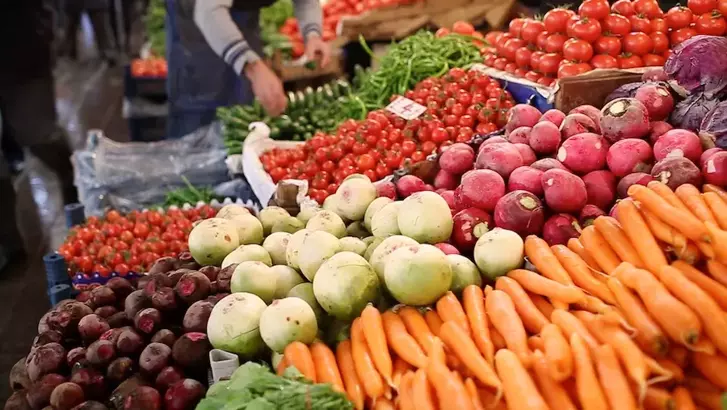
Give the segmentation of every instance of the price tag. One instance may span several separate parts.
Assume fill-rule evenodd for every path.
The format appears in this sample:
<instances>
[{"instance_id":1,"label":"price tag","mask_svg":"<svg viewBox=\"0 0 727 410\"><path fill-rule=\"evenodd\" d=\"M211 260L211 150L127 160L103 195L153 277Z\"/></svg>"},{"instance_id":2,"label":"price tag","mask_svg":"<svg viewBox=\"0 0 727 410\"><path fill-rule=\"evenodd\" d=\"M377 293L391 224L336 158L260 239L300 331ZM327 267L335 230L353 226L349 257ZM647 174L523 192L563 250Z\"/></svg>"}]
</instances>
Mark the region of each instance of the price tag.
<instances>
[{"instance_id":1,"label":"price tag","mask_svg":"<svg viewBox=\"0 0 727 410\"><path fill-rule=\"evenodd\" d=\"M409 120L414 119L418 117L426 111L426 107L415 102L407 98L399 96L392 102L386 107L386 110L404 119Z\"/></svg>"}]
</instances>

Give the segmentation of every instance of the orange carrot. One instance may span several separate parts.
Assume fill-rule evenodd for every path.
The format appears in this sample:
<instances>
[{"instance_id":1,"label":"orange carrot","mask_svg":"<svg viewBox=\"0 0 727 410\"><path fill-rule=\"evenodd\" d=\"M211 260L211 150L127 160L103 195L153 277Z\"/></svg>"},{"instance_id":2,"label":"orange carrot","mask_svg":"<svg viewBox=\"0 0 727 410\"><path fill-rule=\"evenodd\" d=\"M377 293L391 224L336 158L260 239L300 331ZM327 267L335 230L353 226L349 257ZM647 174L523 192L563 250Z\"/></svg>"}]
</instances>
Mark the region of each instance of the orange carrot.
<instances>
[{"instance_id":1,"label":"orange carrot","mask_svg":"<svg viewBox=\"0 0 727 410\"><path fill-rule=\"evenodd\" d=\"M539 311L525 291L518 282L511 278L504 276L496 279L496 289L501 290L509 295L515 306L516 310L523 322L526 329L532 333L539 333L544 325L549 323L548 319Z\"/></svg>"},{"instance_id":2,"label":"orange carrot","mask_svg":"<svg viewBox=\"0 0 727 410\"><path fill-rule=\"evenodd\" d=\"M388 345L397 355L410 364L415 367L420 368L426 366L426 356L421 348L416 341L407 331L402 319L396 314L391 311L387 311L382 314L383 327L387 339Z\"/></svg>"},{"instance_id":3,"label":"orange carrot","mask_svg":"<svg viewBox=\"0 0 727 410\"><path fill-rule=\"evenodd\" d=\"M698 246L693 241L688 241L686 247L678 248L670 245L666 247L666 250L673 252L675 256L679 259L684 261L689 264L695 264L699 262L702 257L700 247L709 248L713 255L713 249L709 245L705 244Z\"/></svg>"},{"instance_id":4,"label":"orange carrot","mask_svg":"<svg viewBox=\"0 0 727 410\"><path fill-rule=\"evenodd\" d=\"M480 353L472 340L461 328L456 322L445 322L442 327L441 332L441 339L459 358L463 363L475 376L483 385L492 387L499 391L503 388L500 381L492 368Z\"/></svg>"},{"instance_id":5,"label":"orange carrot","mask_svg":"<svg viewBox=\"0 0 727 410\"><path fill-rule=\"evenodd\" d=\"M696 410L696 406L693 400L691 395L687 389L681 386L677 386L673 391L672 394L675 404L675 410Z\"/></svg>"},{"instance_id":6,"label":"orange carrot","mask_svg":"<svg viewBox=\"0 0 727 410\"><path fill-rule=\"evenodd\" d=\"M489 410L509 410L505 400L499 399L496 398L495 394L488 389L482 388L478 388L478 394L480 398L481 403Z\"/></svg>"},{"instance_id":7,"label":"orange carrot","mask_svg":"<svg viewBox=\"0 0 727 410\"><path fill-rule=\"evenodd\" d=\"M692 395L692 397L697 405L699 410L705 409L706 410L722 410L722 400L723 395L721 392L703 391L692 389L689 390Z\"/></svg>"},{"instance_id":8,"label":"orange carrot","mask_svg":"<svg viewBox=\"0 0 727 410\"><path fill-rule=\"evenodd\" d=\"M561 265L553 254L547 242L541 238L535 235L529 235L525 240L525 253L531 263L537 268L539 273L552 280L564 285L572 285L573 282L565 269Z\"/></svg>"},{"instance_id":9,"label":"orange carrot","mask_svg":"<svg viewBox=\"0 0 727 410\"><path fill-rule=\"evenodd\" d=\"M707 392L716 392L721 393L722 389L717 386L710 381L700 376L695 373L686 375L683 384L686 387L691 391L695 390Z\"/></svg>"},{"instance_id":10,"label":"orange carrot","mask_svg":"<svg viewBox=\"0 0 727 410\"><path fill-rule=\"evenodd\" d=\"M428 379L435 390L439 401L439 407L444 409L449 408L467 410L474 410L473 404L468 395L463 383L443 364L434 360L430 360L426 367L426 374Z\"/></svg>"},{"instance_id":11,"label":"orange carrot","mask_svg":"<svg viewBox=\"0 0 727 410\"><path fill-rule=\"evenodd\" d=\"M317 382L315 365L309 348L303 342L296 341L287 345L284 350L284 355L288 364L295 367L302 375L314 383Z\"/></svg>"},{"instance_id":12,"label":"orange carrot","mask_svg":"<svg viewBox=\"0 0 727 410\"><path fill-rule=\"evenodd\" d=\"M597 377L588 347L582 337L575 333L570 338L570 343L574 358L576 387L579 400L584 410L608 409L608 403Z\"/></svg>"},{"instance_id":13,"label":"orange carrot","mask_svg":"<svg viewBox=\"0 0 727 410\"><path fill-rule=\"evenodd\" d=\"M698 286L712 297L720 306L722 310L727 310L727 288L721 284L690 265L681 261L676 261L671 264L672 266L680 270L687 278Z\"/></svg>"},{"instance_id":14,"label":"orange carrot","mask_svg":"<svg viewBox=\"0 0 727 410\"><path fill-rule=\"evenodd\" d=\"M696 242L711 242L709 234L700 220L689 212L671 205L654 191L641 185L632 185L628 190L628 194L635 200L640 202L644 207L652 212L663 221L677 229L690 239Z\"/></svg>"},{"instance_id":15,"label":"orange carrot","mask_svg":"<svg viewBox=\"0 0 727 410\"><path fill-rule=\"evenodd\" d=\"M726 201L719 197L719 195L713 192L706 192L703 194L703 198L715 217L717 223L721 229L727 230L727 201Z\"/></svg>"},{"instance_id":16,"label":"orange carrot","mask_svg":"<svg viewBox=\"0 0 727 410\"><path fill-rule=\"evenodd\" d=\"M642 268L645 267L644 263L619 223L616 219L606 216L600 216L594 221L594 225L597 231L601 234L621 260Z\"/></svg>"},{"instance_id":17,"label":"orange carrot","mask_svg":"<svg viewBox=\"0 0 727 410\"><path fill-rule=\"evenodd\" d=\"M575 253L563 245L554 245L551 249L559 261L564 267L576 285L595 296L610 304L615 304L615 299L611 292L604 283L595 278L592 273L586 262Z\"/></svg>"},{"instance_id":18,"label":"orange carrot","mask_svg":"<svg viewBox=\"0 0 727 410\"><path fill-rule=\"evenodd\" d=\"M393 363L393 367L392 380L395 388L400 385L402 376L407 372L411 370L416 370L404 360L397 356L394 359Z\"/></svg>"},{"instance_id":19,"label":"orange carrot","mask_svg":"<svg viewBox=\"0 0 727 410\"><path fill-rule=\"evenodd\" d=\"M727 357L721 354L710 355L702 352L694 352L692 358L692 364L706 379L721 389L727 389Z\"/></svg>"},{"instance_id":20,"label":"orange carrot","mask_svg":"<svg viewBox=\"0 0 727 410\"><path fill-rule=\"evenodd\" d=\"M485 407L480 398L479 393L476 386L474 382L471 378L467 378L464 383L468 395L472 403L475 410L485 410Z\"/></svg>"},{"instance_id":21,"label":"orange carrot","mask_svg":"<svg viewBox=\"0 0 727 410\"><path fill-rule=\"evenodd\" d=\"M364 330L360 318L356 318L351 325L351 335L352 351L356 372L368 397L373 398L383 397L385 391L384 382L382 378L376 369L372 359L365 339Z\"/></svg>"},{"instance_id":22,"label":"orange carrot","mask_svg":"<svg viewBox=\"0 0 727 410\"><path fill-rule=\"evenodd\" d=\"M474 341L477 347L490 365L494 365L494 346L490 335L487 316L485 308L484 297L482 289L476 285L469 285L463 291L463 302L465 313L468 319Z\"/></svg>"},{"instance_id":23,"label":"orange carrot","mask_svg":"<svg viewBox=\"0 0 727 410\"><path fill-rule=\"evenodd\" d=\"M612 409L635 410L639 407L632 393L627 379L620 365L615 351L613 347L609 345L602 345L597 348L594 355L595 364L601 386Z\"/></svg>"},{"instance_id":24,"label":"orange carrot","mask_svg":"<svg viewBox=\"0 0 727 410\"><path fill-rule=\"evenodd\" d=\"M651 357L647 357L647 363L649 367L653 369L655 368L662 369L666 373L670 373L672 381L679 383L683 382L684 378L684 372L682 367L674 361L669 359L664 358L660 359L652 359Z\"/></svg>"},{"instance_id":25,"label":"orange carrot","mask_svg":"<svg viewBox=\"0 0 727 410\"><path fill-rule=\"evenodd\" d=\"M550 317L554 308L552 304L548 300L542 296L530 292L526 292L533 303L538 309L546 318Z\"/></svg>"},{"instance_id":26,"label":"orange carrot","mask_svg":"<svg viewBox=\"0 0 727 410\"><path fill-rule=\"evenodd\" d=\"M674 192L677 196L693 215L703 222L709 221L716 222L715 216L712 213L711 209L705 201L700 192L696 187L690 184L685 184L678 187Z\"/></svg>"},{"instance_id":27,"label":"orange carrot","mask_svg":"<svg viewBox=\"0 0 727 410\"><path fill-rule=\"evenodd\" d=\"M553 324L548 324L542 329L541 336L543 341L545 358L550 376L555 382L560 382L571 377L573 370L573 360L570 346L567 340L564 336L559 327Z\"/></svg>"},{"instance_id":28,"label":"orange carrot","mask_svg":"<svg viewBox=\"0 0 727 410\"><path fill-rule=\"evenodd\" d=\"M641 214L649 229L657 239L669 244L676 248L683 248L687 246L688 242L687 238L677 230L656 217L653 213L641 207L637 207Z\"/></svg>"},{"instance_id":29,"label":"orange carrot","mask_svg":"<svg viewBox=\"0 0 727 410\"><path fill-rule=\"evenodd\" d=\"M537 350L533 354L534 359L533 366L535 377L538 387L550 409L565 410L576 410L577 408L570 398L567 392L560 383L551 377L547 360L541 351Z\"/></svg>"},{"instance_id":30,"label":"orange carrot","mask_svg":"<svg viewBox=\"0 0 727 410\"><path fill-rule=\"evenodd\" d=\"M727 267L721 263L715 260L708 260L707 263L707 269L710 275L717 281L721 284L727 286Z\"/></svg>"},{"instance_id":31,"label":"orange carrot","mask_svg":"<svg viewBox=\"0 0 727 410\"><path fill-rule=\"evenodd\" d=\"M279 362L277 367L276 368L276 373L278 376L282 376L287 368L289 367L289 365L285 357L283 356L281 360Z\"/></svg>"},{"instance_id":32,"label":"orange carrot","mask_svg":"<svg viewBox=\"0 0 727 410\"><path fill-rule=\"evenodd\" d=\"M364 334L371 357L377 369L386 382L391 385L392 379L393 366L387 343L387 338L384 330L383 323L379 309L370 304L365 307L360 316L362 326L364 329Z\"/></svg>"},{"instance_id":33,"label":"orange carrot","mask_svg":"<svg viewBox=\"0 0 727 410\"><path fill-rule=\"evenodd\" d=\"M522 287L530 292L548 297L548 298L566 303L575 303L584 299L585 295L581 289L571 285L564 285L528 270L520 269L516 269L509 272L507 276L518 282Z\"/></svg>"},{"instance_id":34,"label":"orange carrot","mask_svg":"<svg viewBox=\"0 0 727 410\"><path fill-rule=\"evenodd\" d=\"M669 186L664 183L660 181L655 181L648 182L647 187L654 192L670 205L676 208L680 209L684 211L690 212L688 207L684 204Z\"/></svg>"},{"instance_id":35,"label":"orange carrot","mask_svg":"<svg viewBox=\"0 0 727 410\"><path fill-rule=\"evenodd\" d=\"M446 365L447 357L445 352L445 348L443 343L439 337L434 338L432 344L432 351L428 357L428 361L433 360Z\"/></svg>"},{"instance_id":36,"label":"orange carrot","mask_svg":"<svg viewBox=\"0 0 727 410\"><path fill-rule=\"evenodd\" d=\"M668 350L669 346L668 340L659 327L649 314L641 301L615 277L610 277L607 283L610 289L615 297L620 308L629 323L637 329L637 339L644 342L649 352L658 356L664 356Z\"/></svg>"},{"instance_id":37,"label":"orange carrot","mask_svg":"<svg viewBox=\"0 0 727 410\"><path fill-rule=\"evenodd\" d=\"M341 372L345 387L347 396L354 405L357 410L363 410L365 397L363 387L359 379L356 371L352 353L351 340L344 340L338 344L336 351L336 355L338 366Z\"/></svg>"},{"instance_id":38,"label":"orange carrot","mask_svg":"<svg viewBox=\"0 0 727 410\"><path fill-rule=\"evenodd\" d=\"M414 371L408 371L402 375L398 391L398 407L402 410L416 410L414 403L412 388L413 381L414 377Z\"/></svg>"},{"instance_id":39,"label":"orange carrot","mask_svg":"<svg viewBox=\"0 0 727 410\"><path fill-rule=\"evenodd\" d=\"M495 327L491 325L489 329L489 330L495 350L496 351L507 347L507 344L503 336L499 333Z\"/></svg>"},{"instance_id":40,"label":"orange carrot","mask_svg":"<svg viewBox=\"0 0 727 410\"><path fill-rule=\"evenodd\" d=\"M714 243L713 247L716 259L725 264L727 264L727 231L723 231L715 224L708 221L704 223L704 225L708 231L713 243Z\"/></svg>"},{"instance_id":41,"label":"orange carrot","mask_svg":"<svg viewBox=\"0 0 727 410\"><path fill-rule=\"evenodd\" d=\"M667 354L670 360L676 363L682 368L686 368L689 362L689 351L684 347L680 345L671 345Z\"/></svg>"},{"instance_id":42,"label":"orange carrot","mask_svg":"<svg viewBox=\"0 0 727 410\"><path fill-rule=\"evenodd\" d=\"M580 337L591 350L595 350L598 345L598 341L596 339L580 320L570 312L562 310L555 310L551 318L552 323L558 326L568 340L571 338L573 334L578 334Z\"/></svg>"},{"instance_id":43,"label":"orange carrot","mask_svg":"<svg viewBox=\"0 0 727 410\"><path fill-rule=\"evenodd\" d=\"M516 353L525 367L529 368L531 361L531 352L527 343L527 335L522 321L519 316L511 299L507 294L499 290L493 290L487 297L485 301L487 314L491 322L506 342L508 349Z\"/></svg>"},{"instance_id":44,"label":"orange carrot","mask_svg":"<svg viewBox=\"0 0 727 410\"><path fill-rule=\"evenodd\" d=\"M715 185L711 184L705 184L703 187L703 191L706 193L711 192L717 194L720 198L722 200L727 203L727 191Z\"/></svg>"},{"instance_id":45,"label":"orange carrot","mask_svg":"<svg viewBox=\"0 0 727 410\"><path fill-rule=\"evenodd\" d=\"M372 410L395 410L395 407L393 403L389 400L383 397L379 397L374 400L374 404L372 408Z\"/></svg>"},{"instance_id":46,"label":"orange carrot","mask_svg":"<svg viewBox=\"0 0 727 410\"><path fill-rule=\"evenodd\" d=\"M582 258L592 270L602 273L602 269L595 259L591 256L578 238L572 238L568 240L567 247L572 251Z\"/></svg>"},{"instance_id":47,"label":"orange carrot","mask_svg":"<svg viewBox=\"0 0 727 410\"><path fill-rule=\"evenodd\" d=\"M644 410L671 410L675 408L675 403L669 392L663 389L654 387L648 387L644 398L643 405Z\"/></svg>"},{"instance_id":48,"label":"orange carrot","mask_svg":"<svg viewBox=\"0 0 727 410\"><path fill-rule=\"evenodd\" d=\"M398 313L404 323L408 333L412 335L425 352L430 352L432 340L435 337L423 316L417 309L409 306L405 306L398 310Z\"/></svg>"},{"instance_id":49,"label":"orange carrot","mask_svg":"<svg viewBox=\"0 0 727 410\"><path fill-rule=\"evenodd\" d=\"M590 226L583 229L580 239L581 242L590 255L597 261L598 265L602 268L605 273L609 274L621 263L620 259L603 237L595 228L594 226Z\"/></svg>"},{"instance_id":50,"label":"orange carrot","mask_svg":"<svg viewBox=\"0 0 727 410\"><path fill-rule=\"evenodd\" d=\"M442 324L442 320L436 311L432 309L427 309L424 315L425 321L426 321L431 332L434 336L438 336Z\"/></svg>"},{"instance_id":51,"label":"orange carrot","mask_svg":"<svg viewBox=\"0 0 727 410\"><path fill-rule=\"evenodd\" d=\"M425 368L421 368L416 371L412 383L412 394L415 410L436 410L437 406L432 387L429 382Z\"/></svg>"},{"instance_id":52,"label":"orange carrot","mask_svg":"<svg viewBox=\"0 0 727 410\"><path fill-rule=\"evenodd\" d=\"M727 354L727 335L724 330L727 330L727 317L716 302L705 292L695 284L687 279L678 269L670 266L666 266L662 268L660 276L661 281L668 290L691 309L701 318L705 333L715 345L723 354Z\"/></svg>"},{"instance_id":53,"label":"orange carrot","mask_svg":"<svg viewBox=\"0 0 727 410\"><path fill-rule=\"evenodd\" d=\"M549 407L539 392L534 382L526 369L518 358L518 355L507 349L502 349L496 353L495 358L496 370L502 381L504 393L508 408L513 409L544 410L549 410Z\"/></svg>"},{"instance_id":54,"label":"orange carrot","mask_svg":"<svg viewBox=\"0 0 727 410\"><path fill-rule=\"evenodd\" d=\"M538 335L533 335L528 338L528 344L529 348L533 351L538 350L544 351L544 346L543 339Z\"/></svg>"},{"instance_id":55,"label":"orange carrot","mask_svg":"<svg viewBox=\"0 0 727 410\"><path fill-rule=\"evenodd\" d=\"M662 266L668 264L667 260L664 254L641 214L634 203L630 198L619 202L617 215L620 222L626 235L646 267L650 270L657 270Z\"/></svg>"},{"instance_id":56,"label":"orange carrot","mask_svg":"<svg viewBox=\"0 0 727 410\"><path fill-rule=\"evenodd\" d=\"M456 322L469 336L471 332L468 319L461 304L453 292L449 291L436 302L436 310L443 322L452 321Z\"/></svg>"},{"instance_id":57,"label":"orange carrot","mask_svg":"<svg viewBox=\"0 0 727 410\"><path fill-rule=\"evenodd\" d=\"M315 365L315 371L318 383L330 383L335 391L345 392L344 385L333 351L326 345L319 341L315 341L310 347L311 356Z\"/></svg>"}]
</instances>

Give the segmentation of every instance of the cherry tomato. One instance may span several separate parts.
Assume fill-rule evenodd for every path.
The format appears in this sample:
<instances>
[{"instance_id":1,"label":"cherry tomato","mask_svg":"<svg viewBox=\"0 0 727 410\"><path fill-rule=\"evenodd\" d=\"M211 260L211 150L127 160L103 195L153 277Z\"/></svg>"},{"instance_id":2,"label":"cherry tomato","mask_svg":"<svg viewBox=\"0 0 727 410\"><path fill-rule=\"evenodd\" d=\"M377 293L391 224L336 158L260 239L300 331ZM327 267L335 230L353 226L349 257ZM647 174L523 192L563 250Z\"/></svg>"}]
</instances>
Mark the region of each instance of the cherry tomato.
<instances>
[{"instance_id":1,"label":"cherry tomato","mask_svg":"<svg viewBox=\"0 0 727 410\"><path fill-rule=\"evenodd\" d=\"M357 158L356 163L360 171L363 171L374 168L376 164L376 162L373 157L369 154L363 154Z\"/></svg>"},{"instance_id":2,"label":"cherry tomato","mask_svg":"<svg viewBox=\"0 0 727 410\"><path fill-rule=\"evenodd\" d=\"M659 66L663 66L666 61L666 60L662 55L656 54L647 54L642 57L644 65L644 66L648 67Z\"/></svg>"},{"instance_id":3,"label":"cherry tomato","mask_svg":"<svg viewBox=\"0 0 727 410\"><path fill-rule=\"evenodd\" d=\"M520 18L516 18L511 20L508 27L509 34L515 38L520 38L522 28L524 24L525 20L526 19Z\"/></svg>"},{"instance_id":4,"label":"cherry tomato","mask_svg":"<svg viewBox=\"0 0 727 410\"><path fill-rule=\"evenodd\" d=\"M436 38L440 38L450 34L450 30L444 27L440 27L435 33Z\"/></svg>"},{"instance_id":5,"label":"cherry tomato","mask_svg":"<svg viewBox=\"0 0 727 410\"><path fill-rule=\"evenodd\" d=\"M634 15L629 17L631 24L631 32L640 32L648 34L652 31L651 21L645 17L638 15Z\"/></svg>"},{"instance_id":6,"label":"cherry tomato","mask_svg":"<svg viewBox=\"0 0 727 410\"><path fill-rule=\"evenodd\" d=\"M563 59L579 62L589 61L593 55L593 49L590 43L583 40L574 39L570 39L564 43L563 48Z\"/></svg>"},{"instance_id":7,"label":"cherry tomato","mask_svg":"<svg viewBox=\"0 0 727 410\"><path fill-rule=\"evenodd\" d=\"M496 44L499 37L503 34L501 31L494 30L489 32L485 35L485 38L486 42L492 45Z\"/></svg>"},{"instance_id":8,"label":"cherry tomato","mask_svg":"<svg viewBox=\"0 0 727 410\"><path fill-rule=\"evenodd\" d=\"M618 68L619 64L618 65L618 61L615 56L604 54L600 54L592 57L591 63L594 68L599 68L603 69L608 68Z\"/></svg>"},{"instance_id":9,"label":"cherry tomato","mask_svg":"<svg viewBox=\"0 0 727 410\"><path fill-rule=\"evenodd\" d=\"M624 69L644 67L643 61L640 56L627 54L625 53L617 57L619 64L619 68Z\"/></svg>"},{"instance_id":10,"label":"cherry tomato","mask_svg":"<svg viewBox=\"0 0 727 410\"><path fill-rule=\"evenodd\" d=\"M586 17L582 17L572 23L568 28L568 35L572 37L584 40L591 43L597 40L600 36L602 31L601 26L598 20Z\"/></svg>"},{"instance_id":11,"label":"cherry tomato","mask_svg":"<svg viewBox=\"0 0 727 410\"><path fill-rule=\"evenodd\" d=\"M494 62L493 67L499 70L504 70L504 69L508 62L507 58L503 57L499 57L501 58L497 58Z\"/></svg>"},{"instance_id":12,"label":"cherry tomato","mask_svg":"<svg viewBox=\"0 0 727 410\"><path fill-rule=\"evenodd\" d=\"M557 53L548 53L543 55L540 59L539 64L539 71L544 74L556 74L560 63L562 59L561 55Z\"/></svg>"},{"instance_id":13,"label":"cherry tomato","mask_svg":"<svg viewBox=\"0 0 727 410\"><path fill-rule=\"evenodd\" d=\"M544 16L543 21L545 30L550 33L566 33L566 25L568 21L575 13L571 10L564 8L555 8L548 11Z\"/></svg>"},{"instance_id":14,"label":"cherry tomato","mask_svg":"<svg viewBox=\"0 0 727 410\"><path fill-rule=\"evenodd\" d=\"M504 71L511 74L515 74L514 73L517 68L517 64L513 62L509 63L505 66Z\"/></svg>"},{"instance_id":15,"label":"cherry tomato","mask_svg":"<svg viewBox=\"0 0 727 410\"><path fill-rule=\"evenodd\" d=\"M715 10L701 15L700 15L695 25L698 34L720 36L724 35L727 30L727 23L719 11Z\"/></svg>"},{"instance_id":16,"label":"cherry tomato","mask_svg":"<svg viewBox=\"0 0 727 410\"><path fill-rule=\"evenodd\" d=\"M665 33L661 32L654 32L649 35L651 39L653 44L653 48L652 52L656 54L660 54L669 49L669 38Z\"/></svg>"},{"instance_id":17,"label":"cherry tomato","mask_svg":"<svg viewBox=\"0 0 727 410\"><path fill-rule=\"evenodd\" d=\"M544 77L546 76L542 77L536 82L539 84L549 87L555 82L555 78L549 77Z\"/></svg>"},{"instance_id":18,"label":"cherry tomato","mask_svg":"<svg viewBox=\"0 0 727 410\"><path fill-rule=\"evenodd\" d=\"M415 141L407 140L402 142L401 146L401 150L403 155L409 157L416 149L416 145Z\"/></svg>"},{"instance_id":19,"label":"cherry tomato","mask_svg":"<svg viewBox=\"0 0 727 410\"><path fill-rule=\"evenodd\" d=\"M594 19L599 20L603 19L609 14L610 10L609 4L607 0L584 0L581 4L578 9L578 13L580 16Z\"/></svg>"},{"instance_id":20,"label":"cherry tomato","mask_svg":"<svg viewBox=\"0 0 727 410\"><path fill-rule=\"evenodd\" d=\"M568 40L568 36L559 33L555 33L548 36L545 46L545 51L549 53L558 53L562 51L563 44Z\"/></svg>"},{"instance_id":21,"label":"cherry tomato","mask_svg":"<svg viewBox=\"0 0 727 410\"><path fill-rule=\"evenodd\" d=\"M676 6L668 10L665 16L665 20L669 28L676 30L681 28L688 27L692 23L693 15L692 11L688 7Z\"/></svg>"},{"instance_id":22,"label":"cherry tomato","mask_svg":"<svg viewBox=\"0 0 727 410\"><path fill-rule=\"evenodd\" d=\"M521 29L521 38L528 43L535 44L537 40L538 35L545 30L545 26L543 22L538 20L532 19L526 19Z\"/></svg>"},{"instance_id":23,"label":"cherry tomato","mask_svg":"<svg viewBox=\"0 0 727 410\"><path fill-rule=\"evenodd\" d=\"M634 55L641 56L651 52L655 48L652 39L647 34L639 32L632 32L625 36L623 40L623 48L624 52L633 54Z\"/></svg>"},{"instance_id":24,"label":"cherry tomato","mask_svg":"<svg viewBox=\"0 0 727 410\"><path fill-rule=\"evenodd\" d=\"M412 154L411 159L413 163L417 163L423 161L426 157L426 155L421 151L416 151Z\"/></svg>"},{"instance_id":25,"label":"cherry tomato","mask_svg":"<svg viewBox=\"0 0 727 410\"><path fill-rule=\"evenodd\" d=\"M632 2L629 0L618 0L611 5L611 11L618 14L622 15L626 17L630 17L631 15L636 14Z\"/></svg>"},{"instance_id":26,"label":"cherry tomato","mask_svg":"<svg viewBox=\"0 0 727 410\"><path fill-rule=\"evenodd\" d=\"M628 18L623 16L619 14L610 14L603 19L602 26L606 33L610 33L610 35L617 36L623 36L627 34L631 31L631 23Z\"/></svg>"},{"instance_id":27,"label":"cherry tomato","mask_svg":"<svg viewBox=\"0 0 727 410\"><path fill-rule=\"evenodd\" d=\"M717 0L688 0L687 5L690 10L696 15L700 15L708 13L717 8Z\"/></svg>"},{"instance_id":28,"label":"cherry tomato","mask_svg":"<svg viewBox=\"0 0 727 410\"><path fill-rule=\"evenodd\" d=\"M670 37L671 46L673 47L693 37L698 34L696 30L692 28L688 27L686 28L682 28L671 32Z\"/></svg>"},{"instance_id":29,"label":"cherry tomato","mask_svg":"<svg viewBox=\"0 0 727 410\"><path fill-rule=\"evenodd\" d=\"M118 221L121 217L120 213L115 210L111 210L106 213L105 219L109 222L113 222Z\"/></svg>"},{"instance_id":30,"label":"cherry tomato","mask_svg":"<svg viewBox=\"0 0 727 410\"><path fill-rule=\"evenodd\" d=\"M128 265L124 263L120 263L122 264L115 265L114 270L118 275L123 276L127 276L130 271L130 269Z\"/></svg>"},{"instance_id":31,"label":"cherry tomato","mask_svg":"<svg viewBox=\"0 0 727 410\"><path fill-rule=\"evenodd\" d=\"M111 271L107 266L100 264L98 264L93 267L93 272L87 272L90 273L98 273L99 276L103 278L107 278L111 276Z\"/></svg>"},{"instance_id":32,"label":"cherry tomato","mask_svg":"<svg viewBox=\"0 0 727 410\"><path fill-rule=\"evenodd\" d=\"M618 37L606 36L604 37L600 37L594 44L595 52L599 54L606 54L614 57L620 54L622 46L621 45L621 41Z\"/></svg>"}]
</instances>

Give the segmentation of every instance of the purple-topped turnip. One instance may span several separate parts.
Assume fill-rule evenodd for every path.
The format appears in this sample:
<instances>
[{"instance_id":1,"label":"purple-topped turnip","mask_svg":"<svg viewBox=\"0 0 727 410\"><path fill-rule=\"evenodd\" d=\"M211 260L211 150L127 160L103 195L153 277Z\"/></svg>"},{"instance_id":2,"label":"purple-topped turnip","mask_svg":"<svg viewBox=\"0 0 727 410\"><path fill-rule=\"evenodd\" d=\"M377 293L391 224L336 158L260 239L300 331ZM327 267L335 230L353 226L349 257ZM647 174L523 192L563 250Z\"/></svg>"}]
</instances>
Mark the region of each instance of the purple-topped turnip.
<instances>
[{"instance_id":1,"label":"purple-topped turnip","mask_svg":"<svg viewBox=\"0 0 727 410\"><path fill-rule=\"evenodd\" d=\"M498 201L493 214L495 226L515 232L522 236L533 234L539 234L542 230L544 222L544 210L542 204L538 198L530 192L518 190L518 191L509 192Z\"/></svg>"},{"instance_id":2,"label":"purple-topped turnip","mask_svg":"<svg viewBox=\"0 0 727 410\"><path fill-rule=\"evenodd\" d=\"M600 124L602 133L605 138L612 143L629 138L641 138L646 136L650 132L649 116L646 107L640 102L633 98L618 98L608 103L602 110L603 115Z\"/></svg>"}]
</instances>

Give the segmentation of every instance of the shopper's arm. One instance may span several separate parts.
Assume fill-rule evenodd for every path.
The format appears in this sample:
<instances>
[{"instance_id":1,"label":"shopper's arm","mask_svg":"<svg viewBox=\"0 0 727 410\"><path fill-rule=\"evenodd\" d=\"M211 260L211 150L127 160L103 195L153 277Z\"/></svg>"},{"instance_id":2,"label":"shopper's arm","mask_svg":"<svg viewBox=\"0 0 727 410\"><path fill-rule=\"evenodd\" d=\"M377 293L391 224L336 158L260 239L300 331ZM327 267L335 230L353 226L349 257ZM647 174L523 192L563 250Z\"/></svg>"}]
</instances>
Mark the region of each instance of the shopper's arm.
<instances>
[{"instance_id":1,"label":"shopper's arm","mask_svg":"<svg viewBox=\"0 0 727 410\"><path fill-rule=\"evenodd\" d=\"M322 10L320 6L319 0L293 0L295 15L298 21L300 31L304 40L306 40L310 34L314 33L320 36L322 32Z\"/></svg>"}]
</instances>

